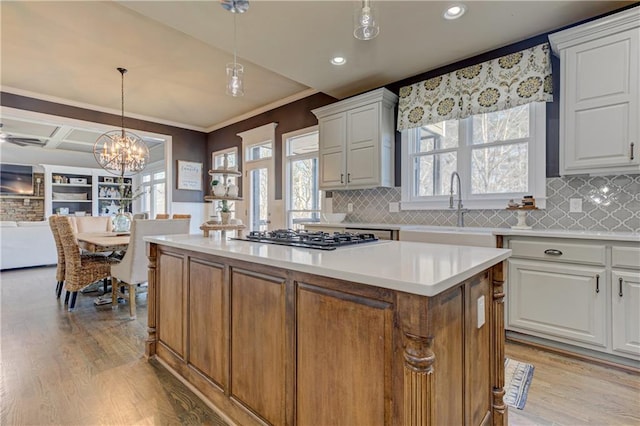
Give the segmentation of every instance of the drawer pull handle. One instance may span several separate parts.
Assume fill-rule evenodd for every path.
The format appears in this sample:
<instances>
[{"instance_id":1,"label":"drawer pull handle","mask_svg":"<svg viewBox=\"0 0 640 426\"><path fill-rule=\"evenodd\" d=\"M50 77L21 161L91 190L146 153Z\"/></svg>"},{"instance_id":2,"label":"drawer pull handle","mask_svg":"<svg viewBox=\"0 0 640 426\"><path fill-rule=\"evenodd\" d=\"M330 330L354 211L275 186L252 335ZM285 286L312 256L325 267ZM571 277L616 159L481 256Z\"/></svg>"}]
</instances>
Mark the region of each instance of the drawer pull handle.
<instances>
[{"instance_id":1,"label":"drawer pull handle","mask_svg":"<svg viewBox=\"0 0 640 426\"><path fill-rule=\"evenodd\" d=\"M340 182L342 185L344 182L344 175L345 174L341 173Z\"/></svg>"},{"instance_id":2,"label":"drawer pull handle","mask_svg":"<svg viewBox=\"0 0 640 426\"><path fill-rule=\"evenodd\" d=\"M619 297L623 297L623 278L619 278Z\"/></svg>"},{"instance_id":3,"label":"drawer pull handle","mask_svg":"<svg viewBox=\"0 0 640 426\"><path fill-rule=\"evenodd\" d=\"M347 183L350 183L351 181L350 173L348 173L347 176Z\"/></svg>"},{"instance_id":4,"label":"drawer pull handle","mask_svg":"<svg viewBox=\"0 0 640 426\"><path fill-rule=\"evenodd\" d=\"M630 160L634 160L634 144L632 141L630 144Z\"/></svg>"},{"instance_id":5,"label":"drawer pull handle","mask_svg":"<svg viewBox=\"0 0 640 426\"><path fill-rule=\"evenodd\" d=\"M596 293L599 293L600 289L599 291L599 278L600 278L599 274L596 274Z\"/></svg>"},{"instance_id":6,"label":"drawer pull handle","mask_svg":"<svg viewBox=\"0 0 640 426\"><path fill-rule=\"evenodd\" d=\"M546 249L544 252L544 254L555 256L560 256L563 254L562 251L555 249Z\"/></svg>"}]
</instances>

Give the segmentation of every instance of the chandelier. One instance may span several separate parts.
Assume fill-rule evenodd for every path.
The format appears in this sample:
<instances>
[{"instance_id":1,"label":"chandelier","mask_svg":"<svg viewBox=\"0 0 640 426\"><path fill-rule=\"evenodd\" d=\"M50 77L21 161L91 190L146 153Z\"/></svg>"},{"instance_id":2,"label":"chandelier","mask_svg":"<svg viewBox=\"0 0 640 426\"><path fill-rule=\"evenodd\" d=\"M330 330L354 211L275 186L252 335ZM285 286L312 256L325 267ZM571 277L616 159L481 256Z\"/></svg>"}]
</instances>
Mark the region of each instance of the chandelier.
<instances>
[{"instance_id":1,"label":"chandelier","mask_svg":"<svg viewBox=\"0 0 640 426\"><path fill-rule=\"evenodd\" d=\"M227 63L226 68L227 81L226 84L226 94L236 97L244 96L243 79L244 69L242 64L237 63L236 20L236 15L246 12L249 7L249 0L221 0L221 5L224 9L233 13L234 15L234 58L233 63Z\"/></svg>"},{"instance_id":2,"label":"chandelier","mask_svg":"<svg viewBox=\"0 0 640 426\"><path fill-rule=\"evenodd\" d=\"M107 132L99 136L94 145L93 152L98 163L102 168L111 173L121 177L134 175L143 170L148 162L149 158L149 151L145 143L140 137L133 133L125 130L124 123L124 75L128 70L124 68L116 68L121 74L121 129Z\"/></svg>"}]
</instances>

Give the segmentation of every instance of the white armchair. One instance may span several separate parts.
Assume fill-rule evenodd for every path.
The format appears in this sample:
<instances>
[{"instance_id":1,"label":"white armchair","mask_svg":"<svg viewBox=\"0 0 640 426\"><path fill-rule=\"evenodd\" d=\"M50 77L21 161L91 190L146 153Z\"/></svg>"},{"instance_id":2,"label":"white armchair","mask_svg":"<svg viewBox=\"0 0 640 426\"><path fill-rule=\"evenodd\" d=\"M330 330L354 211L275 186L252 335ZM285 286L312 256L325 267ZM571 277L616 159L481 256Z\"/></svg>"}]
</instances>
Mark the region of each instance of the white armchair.
<instances>
[{"instance_id":1,"label":"white armchair","mask_svg":"<svg viewBox=\"0 0 640 426\"><path fill-rule=\"evenodd\" d=\"M130 232L130 242L126 252L120 263L111 266L112 288L112 309L118 308L118 297L126 297L126 295L119 290L121 286L128 287L128 295L130 314L131 318L135 318L136 314L135 303L136 287L140 284L148 281L148 277L147 269L148 261L146 254L146 244L144 240L144 236L179 234L189 234L189 219L161 220L147 220L137 219L132 221Z\"/></svg>"}]
</instances>

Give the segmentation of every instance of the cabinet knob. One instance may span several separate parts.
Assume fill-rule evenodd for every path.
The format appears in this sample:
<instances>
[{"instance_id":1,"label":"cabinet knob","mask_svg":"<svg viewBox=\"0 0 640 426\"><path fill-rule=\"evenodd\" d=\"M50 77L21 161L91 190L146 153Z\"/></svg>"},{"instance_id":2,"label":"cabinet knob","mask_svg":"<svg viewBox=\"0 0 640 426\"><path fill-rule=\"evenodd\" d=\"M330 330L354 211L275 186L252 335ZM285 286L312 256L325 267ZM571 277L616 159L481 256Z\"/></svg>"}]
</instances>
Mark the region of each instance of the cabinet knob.
<instances>
[{"instance_id":1,"label":"cabinet knob","mask_svg":"<svg viewBox=\"0 0 640 426\"><path fill-rule=\"evenodd\" d=\"M634 160L634 144L632 141L630 144L630 160Z\"/></svg>"},{"instance_id":2,"label":"cabinet knob","mask_svg":"<svg viewBox=\"0 0 640 426\"><path fill-rule=\"evenodd\" d=\"M545 254L553 256L560 256L563 254L562 251L555 249L547 249L544 251L544 255Z\"/></svg>"}]
</instances>

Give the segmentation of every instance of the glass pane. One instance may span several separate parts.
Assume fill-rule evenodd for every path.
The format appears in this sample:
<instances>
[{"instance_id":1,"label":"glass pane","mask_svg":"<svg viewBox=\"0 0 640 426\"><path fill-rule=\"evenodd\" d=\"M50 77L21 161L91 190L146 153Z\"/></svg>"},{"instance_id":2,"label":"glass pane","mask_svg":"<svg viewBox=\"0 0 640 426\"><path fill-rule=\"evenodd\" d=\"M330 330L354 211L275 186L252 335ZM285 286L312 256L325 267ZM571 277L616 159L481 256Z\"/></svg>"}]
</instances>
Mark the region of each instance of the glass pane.
<instances>
[{"instance_id":1,"label":"glass pane","mask_svg":"<svg viewBox=\"0 0 640 426\"><path fill-rule=\"evenodd\" d=\"M314 158L305 160L291 161L291 186L290 190L291 198L291 203L290 205L292 210L315 210L319 209L319 205L318 172L318 160Z\"/></svg>"},{"instance_id":2,"label":"glass pane","mask_svg":"<svg viewBox=\"0 0 640 426\"><path fill-rule=\"evenodd\" d=\"M150 182L151 180L151 175L147 174L146 174L142 176L142 182Z\"/></svg>"},{"instance_id":3,"label":"glass pane","mask_svg":"<svg viewBox=\"0 0 640 426\"><path fill-rule=\"evenodd\" d=\"M249 204L250 208L250 215L249 219L251 225L250 230L257 231L266 231L268 228L268 177L267 168L251 169L250 178L250 200Z\"/></svg>"},{"instance_id":4,"label":"glass pane","mask_svg":"<svg viewBox=\"0 0 640 426\"><path fill-rule=\"evenodd\" d=\"M453 152L446 153L420 156L415 159L415 172L416 196L425 196L444 195L449 193L449 184L451 174L456 170L457 164L457 154Z\"/></svg>"},{"instance_id":5,"label":"glass pane","mask_svg":"<svg viewBox=\"0 0 640 426\"><path fill-rule=\"evenodd\" d=\"M480 144L517 139L525 138L529 137L529 105L523 105L523 106L501 111L473 116L472 127L473 125L473 144Z\"/></svg>"},{"instance_id":6,"label":"glass pane","mask_svg":"<svg viewBox=\"0 0 640 426\"><path fill-rule=\"evenodd\" d=\"M287 139L287 156L306 154L312 152L318 151L319 147L318 138L318 132L313 133L294 137Z\"/></svg>"},{"instance_id":7,"label":"glass pane","mask_svg":"<svg viewBox=\"0 0 640 426\"><path fill-rule=\"evenodd\" d=\"M494 147L474 149L472 153L472 194L501 193L517 192L523 193L528 191L528 142Z\"/></svg>"},{"instance_id":8,"label":"glass pane","mask_svg":"<svg viewBox=\"0 0 640 426\"><path fill-rule=\"evenodd\" d=\"M165 172L163 171L159 172L154 173L154 175L153 179L156 180L160 180L165 179Z\"/></svg>"},{"instance_id":9,"label":"glass pane","mask_svg":"<svg viewBox=\"0 0 640 426\"><path fill-rule=\"evenodd\" d=\"M225 155L222 154L218 155L214 155L214 169L224 169L224 156ZM227 155L227 167L231 168L237 165L236 161L237 157L236 152L234 151L232 152L228 152Z\"/></svg>"},{"instance_id":10,"label":"glass pane","mask_svg":"<svg viewBox=\"0 0 640 426\"><path fill-rule=\"evenodd\" d=\"M165 206L165 183L159 183L153 185L153 194L152 198L154 202L154 214L162 213L166 213Z\"/></svg>"},{"instance_id":11,"label":"glass pane","mask_svg":"<svg viewBox=\"0 0 640 426\"><path fill-rule=\"evenodd\" d=\"M262 143L251 146L247 148L247 160L251 161L252 160L257 160L266 158L270 158L272 155L272 141L267 141Z\"/></svg>"},{"instance_id":12,"label":"glass pane","mask_svg":"<svg viewBox=\"0 0 640 426\"><path fill-rule=\"evenodd\" d=\"M434 150L454 148L458 146L458 120L449 120L442 122L428 125L420 128L420 139L417 145L417 152L428 152Z\"/></svg>"}]
</instances>

